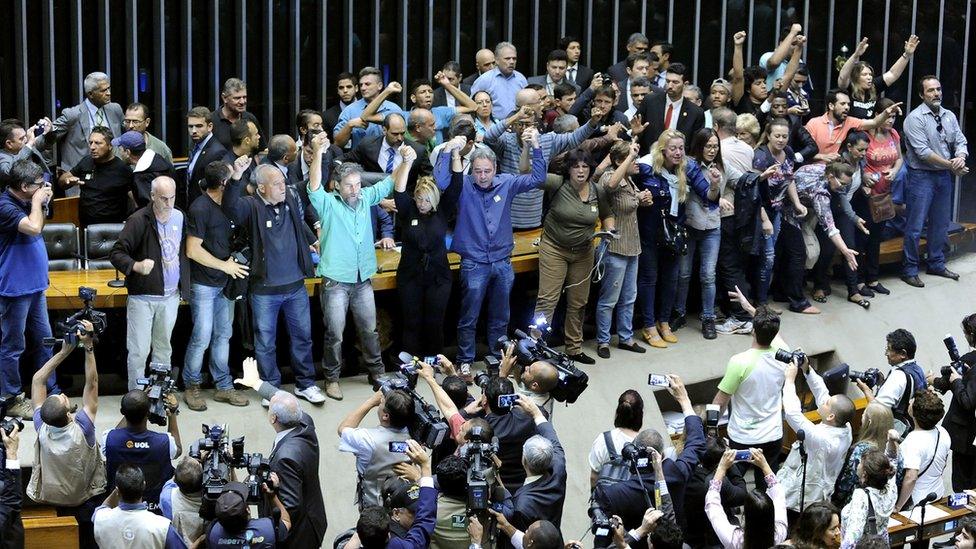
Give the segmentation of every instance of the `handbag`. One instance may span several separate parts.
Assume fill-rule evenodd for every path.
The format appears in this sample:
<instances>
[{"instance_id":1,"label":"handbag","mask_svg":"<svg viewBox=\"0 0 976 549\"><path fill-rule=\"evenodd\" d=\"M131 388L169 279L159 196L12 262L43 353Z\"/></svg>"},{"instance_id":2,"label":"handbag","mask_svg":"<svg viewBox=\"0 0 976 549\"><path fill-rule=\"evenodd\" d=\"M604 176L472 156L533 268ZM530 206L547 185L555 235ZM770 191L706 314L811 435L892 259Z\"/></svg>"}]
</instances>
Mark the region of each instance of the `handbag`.
<instances>
[{"instance_id":1,"label":"handbag","mask_svg":"<svg viewBox=\"0 0 976 549\"><path fill-rule=\"evenodd\" d=\"M894 205L890 192L878 194L872 194L868 196L868 204L871 217L874 223L881 223L894 218L896 214Z\"/></svg>"},{"instance_id":2,"label":"handbag","mask_svg":"<svg viewBox=\"0 0 976 549\"><path fill-rule=\"evenodd\" d=\"M687 254L687 229L682 225L665 214L662 214L662 225L661 238L658 244L673 255L678 256L683 256Z\"/></svg>"}]
</instances>

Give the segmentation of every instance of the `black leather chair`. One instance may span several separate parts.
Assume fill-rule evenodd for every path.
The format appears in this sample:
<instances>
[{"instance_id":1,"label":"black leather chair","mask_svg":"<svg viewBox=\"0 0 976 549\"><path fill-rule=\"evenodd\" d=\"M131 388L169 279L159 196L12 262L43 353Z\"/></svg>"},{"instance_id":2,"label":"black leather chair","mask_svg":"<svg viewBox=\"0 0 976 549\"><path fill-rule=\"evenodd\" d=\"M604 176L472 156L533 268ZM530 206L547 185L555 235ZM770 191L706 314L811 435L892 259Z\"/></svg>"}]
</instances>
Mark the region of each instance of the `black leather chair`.
<instances>
[{"instance_id":1,"label":"black leather chair","mask_svg":"<svg viewBox=\"0 0 976 549\"><path fill-rule=\"evenodd\" d=\"M79 251L80 251L78 227L71 223L48 223L42 228L42 236L44 240L49 262L48 271L59 271L76 270L80 268Z\"/></svg>"},{"instance_id":2,"label":"black leather chair","mask_svg":"<svg viewBox=\"0 0 976 549\"><path fill-rule=\"evenodd\" d=\"M97 224L89 225L85 230L85 257L86 269L92 270L101 269L114 269L108 257L124 225L120 223L110 223L106 224Z\"/></svg>"}]
</instances>

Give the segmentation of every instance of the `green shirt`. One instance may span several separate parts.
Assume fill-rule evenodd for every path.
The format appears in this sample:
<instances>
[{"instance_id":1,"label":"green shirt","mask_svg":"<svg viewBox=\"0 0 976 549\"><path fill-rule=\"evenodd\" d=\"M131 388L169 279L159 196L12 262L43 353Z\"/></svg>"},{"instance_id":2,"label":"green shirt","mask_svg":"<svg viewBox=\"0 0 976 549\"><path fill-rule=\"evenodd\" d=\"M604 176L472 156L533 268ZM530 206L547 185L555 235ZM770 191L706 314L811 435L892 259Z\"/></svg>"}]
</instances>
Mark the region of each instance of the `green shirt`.
<instances>
[{"instance_id":1,"label":"green shirt","mask_svg":"<svg viewBox=\"0 0 976 549\"><path fill-rule=\"evenodd\" d=\"M548 200L549 208L543 224L543 231L546 236L558 245L565 248L574 248L587 245L592 242L595 226L598 219L603 219L613 216L613 214L607 194L603 187L589 182L589 196L584 203L573 184L561 178L548 177L544 187Z\"/></svg>"},{"instance_id":2,"label":"green shirt","mask_svg":"<svg viewBox=\"0 0 976 549\"><path fill-rule=\"evenodd\" d=\"M338 192L327 193L321 185L316 191L309 190L309 198L321 221L320 251L321 258L316 270L316 274L343 283L354 283L370 279L377 272L377 266L371 217L371 208L391 193L394 183L390 176L372 186L361 188L360 198L355 208L350 207L341 197Z\"/></svg>"}]
</instances>

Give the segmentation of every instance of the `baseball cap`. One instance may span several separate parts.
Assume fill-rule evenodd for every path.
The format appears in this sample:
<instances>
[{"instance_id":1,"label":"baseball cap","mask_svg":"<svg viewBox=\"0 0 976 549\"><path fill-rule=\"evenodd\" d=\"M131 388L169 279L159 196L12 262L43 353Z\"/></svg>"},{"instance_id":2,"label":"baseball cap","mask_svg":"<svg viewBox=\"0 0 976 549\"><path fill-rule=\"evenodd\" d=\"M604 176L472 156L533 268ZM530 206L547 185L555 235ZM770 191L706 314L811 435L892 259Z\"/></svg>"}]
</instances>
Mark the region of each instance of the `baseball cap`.
<instances>
[{"instance_id":1,"label":"baseball cap","mask_svg":"<svg viewBox=\"0 0 976 549\"><path fill-rule=\"evenodd\" d=\"M230 482L224 488L224 490L218 498L215 505L215 516L220 522L240 520L246 519L248 511L247 496L248 492L247 488L243 483L237 482Z\"/></svg>"},{"instance_id":2,"label":"baseball cap","mask_svg":"<svg viewBox=\"0 0 976 549\"><path fill-rule=\"evenodd\" d=\"M419 496L419 485L409 482L398 477L391 477L384 483L382 494L384 505L388 510L399 508L415 511Z\"/></svg>"},{"instance_id":3,"label":"baseball cap","mask_svg":"<svg viewBox=\"0 0 976 549\"><path fill-rule=\"evenodd\" d=\"M112 140L111 144L116 147L120 147L132 150L139 151L145 150L145 140L142 133L135 131L127 131L119 137Z\"/></svg>"},{"instance_id":4,"label":"baseball cap","mask_svg":"<svg viewBox=\"0 0 976 549\"><path fill-rule=\"evenodd\" d=\"M732 85L729 81L722 78L718 78L713 81L710 86L710 89L716 86L722 87L728 94L732 94Z\"/></svg>"}]
</instances>

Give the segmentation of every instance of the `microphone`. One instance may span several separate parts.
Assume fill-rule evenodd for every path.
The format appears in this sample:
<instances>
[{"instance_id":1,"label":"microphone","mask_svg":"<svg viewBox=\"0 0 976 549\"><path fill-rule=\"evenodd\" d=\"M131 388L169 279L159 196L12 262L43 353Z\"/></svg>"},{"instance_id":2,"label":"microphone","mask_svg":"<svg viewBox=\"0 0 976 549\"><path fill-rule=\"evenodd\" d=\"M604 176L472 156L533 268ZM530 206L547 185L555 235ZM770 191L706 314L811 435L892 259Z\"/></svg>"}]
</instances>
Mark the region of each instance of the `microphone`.
<instances>
[{"instance_id":1,"label":"microphone","mask_svg":"<svg viewBox=\"0 0 976 549\"><path fill-rule=\"evenodd\" d=\"M519 329L515 329L514 332L517 337L521 339L530 339L530 337L522 331Z\"/></svg>"},{"instance_id":2,"label":"microphone","mask_svg":"<svg viewBox=\"0 0 976 549\"><path fill-rule=\"evenodd\" d=\"M799 442L803 443L805 440L805 430L803 429L799 429L796 434L796 438Z\"/></svg>"},{"instance_id":3,"label":"microphone","mask_svg":"<svg viewBox=\"0 0 976 549\"><path fill-rule=\"evenodd\" d=\"M915 506L921 506L933 502L939 498L935 492L931 492L926 496Z\"/></svg>"},{"instance_id":4,"label":"microphone","mask_svg":"<svg viewBox=\"0 0 976 549\"><path fill-rule=\"evenodd\" d=\"M398 357L402 364L411 364L414 360L413 355L405 351L401 351L398 356Z\"/></svg>"}]
</instances>

